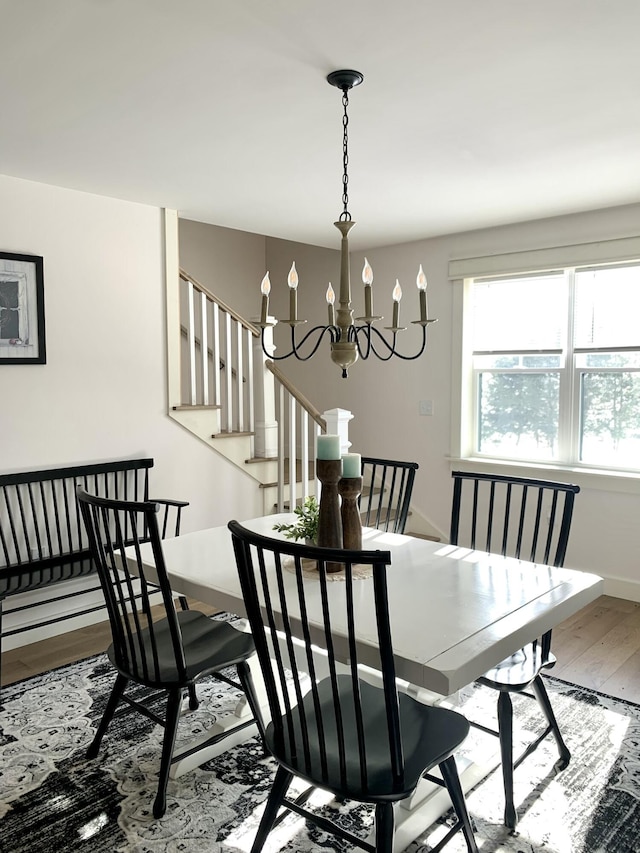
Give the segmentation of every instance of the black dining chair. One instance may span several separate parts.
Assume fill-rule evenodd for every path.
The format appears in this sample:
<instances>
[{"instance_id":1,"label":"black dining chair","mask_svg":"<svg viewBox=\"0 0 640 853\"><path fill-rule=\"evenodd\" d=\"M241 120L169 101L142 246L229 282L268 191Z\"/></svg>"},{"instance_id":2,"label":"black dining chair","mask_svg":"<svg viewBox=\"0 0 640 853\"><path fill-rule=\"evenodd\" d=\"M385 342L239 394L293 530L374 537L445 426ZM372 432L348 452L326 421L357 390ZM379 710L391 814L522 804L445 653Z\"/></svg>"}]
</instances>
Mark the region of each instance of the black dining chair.
<instances>
[{"instance_id":1,"label":"black dining chair","mask_svg":"<svg viewBox=\"0 0 640 853\"><path fill-rule=\"evenodd\" d=\"M495 553L525 561L563 567L570 532L575 496L580 490L576 485L545 480L453 471L452 475L454 483L451 522L450 543L481 551ZM499 737L505 797L504 824L513 829L517 822L513 791L513 771L550 733L554 735L560 756L555 765L557 772L565 769L570 760L570 754L558 726L541 674L555 665L556 659L551 650L552 631L550 630L484 674L477 682L498 692L497 714L498 732L475 722L471 724ZM546 721L546 728L514 761L513 754L513 720L512 693L525 695L537 699ZM525 692L531 686L533 694Z\"/></svg>"},{"instance_id":2,"label":"black dining chair","mask_svg":"<svg viewBox=\"0 0 640 853\"><path fill-rule=\"evenodd\" d=\"M266 706L260 707L249 666L240 664L239 672L266 748L279 765L251 852L260 852L283 806L343 840L367 850L391 853L394 833L394 804L410 795L423 776L448 789L458 820L434 850L439 850L459 828L463 831L469 852L477 850L453 754L468 735L469 725L464 716L447 709L427 706L397 691L387 594L386 571L391 555L383 551L347 551L304 546L255 534L233 521L229 523L248 620L252 630L266 694ZM305 805L317 786L340 798L375 805L375 845L370 844ZM286 796L294 775L310 786L295 799ZM381 686L374 686L363 678L360 663L381 673ZM326 564L344 564L344 578L329 582ZM371 579L354 579L354 565L371 568ZM366 622L367 646L358 642L361 621ZM326 649L326 656L314 657L314 646ZM443 778L432 776L428 771L437 766Z\"/></svg>"},{"instance_id":3,"label":"black dining chair","mask_svg":"<svg viewBox=\"0 0 640 853\"><path fill-rule=\"evenodd\" d=\"M87 751L87 758L96 758L103 737L121 700L163 727L164 731L158 786L152 812L156 818L162 817L166 807L166 791L184 692L188 692L191 707L197 706L195 683L208 674L240 689L240 685L221 671L247 660L255 652L251 635L237 630L226 622L214 621L195 609L177 610L167 574L158 522L159 505L152 502L131 502L93 497L79 487L77 497L108 611L112 638L107 654L118 674L94 738ZM130 682L154 689L148 704L128 696L125 691ZM141 545L150 543L155 563L155 576L150 577L141 556ZM166 711L162 717L150 705L157 700L158 691L166 693ZM211 739L210 744L255 722L250 718L232 730ZM153 605L151 597L159 592L162 603Z\"/></svg>"},{"instance_id":4,"label":"black dining chair","mask_svg":"<svg viewBox=\"0 0 640 853\"><path fill-rule=\"evenodd\" d=\"M404 533L409 512L411 498L416 472L420 466L416 463L362 456L361 461L363 483L360 501L360 512L363 525L394 533Z\"/></svg>"}]
</instances>

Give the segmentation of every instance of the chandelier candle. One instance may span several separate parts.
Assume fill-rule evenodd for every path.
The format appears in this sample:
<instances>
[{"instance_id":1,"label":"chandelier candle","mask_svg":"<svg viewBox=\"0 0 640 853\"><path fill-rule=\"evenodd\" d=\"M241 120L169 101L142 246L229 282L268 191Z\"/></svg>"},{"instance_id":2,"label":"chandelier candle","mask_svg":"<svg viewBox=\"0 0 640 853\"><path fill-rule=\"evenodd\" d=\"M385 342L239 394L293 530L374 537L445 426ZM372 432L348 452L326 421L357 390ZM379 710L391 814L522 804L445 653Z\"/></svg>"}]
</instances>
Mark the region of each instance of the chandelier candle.
<instances>
[{"instance_id":1,"label":"chandelier candle","mask_svg":"<svg viewBox=\"0 0 640 853\"><path fill-rule=\"evenodd\" d=\"M329 326L335 325L335 310L334 306L335 300L335 293L330 282L326 294L326 299L328 306L328 320Z\"/></svg>"},{"instance_id":2,"label":"chandelier candle","mask_svg":"<svg viewBox=\"0 0 640 853\"><path fill-rule=\"evenodd\" d=\"M261 284L262 301L261 308L261 324L263 327L267 324L267 320L269 300L269 295L271 287L269 276L269 272L267 272L264 277Z\"/></svg>"},{"instance_id":3,"label":"chandelier candle","mask_svg":"<svg viewBox=\"0 0 640 853\"><path fill-rule=\"evenodd\" d=\"M297 298L298 276L294 262L290 270L288 277L288 285L290 289L290 318L289 322L293 325L297 323Z\"/></svg>"},{"instance_id":4,"label":"chandelier candle","mask_svg":"<svg viewBox=\"0 0 640 853\"><path fill-rule=\"evenodd\" d=\"M418 274L416 279L416 283L419 291L420 311L420 322L422 323L427 322L428 311L427 306L427 295L426 291L427 285L427 279L422 267L422 265L420 265Z\"/></svg>"},{"instance_id":5,"label":"chandelier candle","mask_svg":"<svg viewBox=\"0 0 640 853\"><path fill-rule=\"evenodd\" d=\"M364 295L365 293L365 320L369 320L373 319L372 289L373 273L372 269L366 257L365 258L362 274L362 279L365 285Z\"/></svg>"},{"instance_id":6,"label":"chandelier candle","mask_svg":"<svg viewBox=\"0 0 640 853\"><path fill-rule=\"evenodd\" d=\"M396 278L396 284L392 293L393 305L393 309L392 330L399 330L399 304L402 297L402 291L398 280Z\"/></svg>"}]
</instances>

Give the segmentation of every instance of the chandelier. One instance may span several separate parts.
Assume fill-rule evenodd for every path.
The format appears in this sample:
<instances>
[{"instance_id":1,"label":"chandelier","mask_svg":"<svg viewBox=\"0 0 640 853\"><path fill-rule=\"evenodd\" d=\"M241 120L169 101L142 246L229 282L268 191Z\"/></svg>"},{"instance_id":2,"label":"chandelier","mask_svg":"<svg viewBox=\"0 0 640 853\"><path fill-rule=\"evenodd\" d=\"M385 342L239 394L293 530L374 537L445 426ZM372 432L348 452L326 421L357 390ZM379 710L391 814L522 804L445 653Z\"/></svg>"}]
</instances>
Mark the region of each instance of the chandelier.
<instances>
[{"instance_id":1,"label":"chandelier","mask_svg":"<svg viewBox=\"0 0 640 853\"><path fill-rule=\"evenodd\" d=\"M412 355L404 354L397 349L397 334L407 329L399 325L399 311L402 289L397 278L392 293L392 325L384 327L386 336L374 324L385 318L373 315L372 269L366 258L362 273L364 288L364 316L354 318L351 300L350 265L348 233L355 224L348 209L348 119L349 91L364 81L362 73L352 70L338 70L328 75L327 81L342 91L343 117L343 160L342 193L343 209L335 226L342 234L339 299L337 311L335 307L335 293L330 282L327 290L328 324L314 326L298 340L296 329L307 322L297 317L297 298L298 276L294 261L288 276L290 310L288 322L291 332L291 349L283 355L275 355L265 341L265 330L277 324L277 320L268 316L269 297L271 286L268 271L261 282L262 301L260 322L263 352L275 361L294 357L303 362L313 357L325 337L330 339L331 359L342 369L342 378L347 378L349 369L359 358L366 360L372 355L385 362L395 356L404 360L413 360L421 356L426 347L428 325L437 321L428 317L427 300L427 279L420 264L416 280L419 297L419 319L411 321L422 328L422 340L417 352Z\"/></svg>"}]
</instances>

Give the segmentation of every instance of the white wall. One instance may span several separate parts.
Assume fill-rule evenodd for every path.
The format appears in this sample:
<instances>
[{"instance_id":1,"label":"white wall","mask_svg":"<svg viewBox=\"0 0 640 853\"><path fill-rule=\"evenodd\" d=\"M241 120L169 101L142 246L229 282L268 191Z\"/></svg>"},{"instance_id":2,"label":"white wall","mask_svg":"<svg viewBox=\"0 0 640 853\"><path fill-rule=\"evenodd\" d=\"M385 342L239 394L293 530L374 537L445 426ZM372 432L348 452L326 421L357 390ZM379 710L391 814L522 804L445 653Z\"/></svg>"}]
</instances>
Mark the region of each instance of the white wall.
<instances>
[{"instance_id":1,"label":"white wall","mask_svg":"<svg viewBox=\"0 0 640 853\"><path fill-rule=\"evenodd\" d=\"M141 455L155 457L151 490L158 497L178 497L192 502L184 517L184 531L225 523L232 515L241 520L260 514L258 495L253 481L181 428L166 415L166 374L165 299L162 216L160 209L0 176L0 249L43 256L47 346L47 365L0 366L1 405L0 410L0 471L24 470Z\"/></svg>"},{"instance_id":2,"label":"white wall","mask_svg":"<svg viewBox=\"0 0 640 853\"><path fill-rule=\"evenodd\" d=\"M354 450L368 454L410 459L420 464L414 494L415 505L440 531L448 532L451 495L451 434L453 314L452 289L447 277L449 259L460 258L637 235L640 231L640 204L460 234L368 251L367 256L374 269L375 312L386 316L380 326L390 325L392 287L398 277L403 288L400 322L410 326L404 337L415 334L408 322L417 316L416 272L421 262L427 275L430 313L440 320L430 327L428 353L416 362L391 361L385 365L375 360L356 364L345 381L326 353L302 365L286 360L280 366L320 410L337 406L352 410L355 416L349 428ZM629 484L632 493L584 487L578 497L566 566L594 571L608 578L607 592L640 600L640 482ZM339 253L271 239L267 240L267 265L271 272L274 313L286 316L286 302L281 302L291 261L296 259L301 281L298 289L300 317L312 322L325 322L324 294L330 278L336 288L339 272ZM352 292L356 316L364 309L361 273L364 253L352 254ZM421 417L418 412L419 400L433 400L433 417Z\"/></svg>"}]
</instances>

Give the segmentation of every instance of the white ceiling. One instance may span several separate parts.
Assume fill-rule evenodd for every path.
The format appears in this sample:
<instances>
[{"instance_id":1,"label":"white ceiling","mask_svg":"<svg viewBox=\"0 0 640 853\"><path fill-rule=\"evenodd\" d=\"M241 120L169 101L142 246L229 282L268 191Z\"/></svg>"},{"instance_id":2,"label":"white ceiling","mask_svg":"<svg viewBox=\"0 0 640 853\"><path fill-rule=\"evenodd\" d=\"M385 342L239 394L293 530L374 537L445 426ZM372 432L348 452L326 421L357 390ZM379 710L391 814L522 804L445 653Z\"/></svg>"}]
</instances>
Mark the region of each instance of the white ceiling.
<instances>
[{"instance_id":1,"label":"white ceiling","mask_svg":"<svg viewBox=\"0 0 640 853\"><path fill-rule=\"evenodd\" d=\"M342 128L341 92L324 81L328 72L345 67L362 71L366 81L350 95L350 212L358 224L350 236L353 248L364 248L482 227L640 201L640 2L634 0L327 0L0 0L2 44L0 51L0 173L179 210L183 217L312 244L337 247L340 236L331 224L341 212Z\"/></svg>"}]
</instances>

